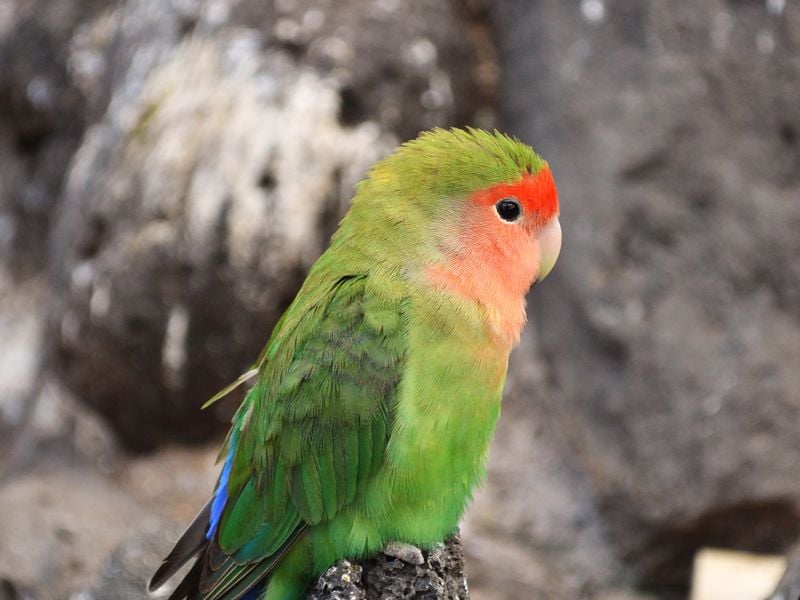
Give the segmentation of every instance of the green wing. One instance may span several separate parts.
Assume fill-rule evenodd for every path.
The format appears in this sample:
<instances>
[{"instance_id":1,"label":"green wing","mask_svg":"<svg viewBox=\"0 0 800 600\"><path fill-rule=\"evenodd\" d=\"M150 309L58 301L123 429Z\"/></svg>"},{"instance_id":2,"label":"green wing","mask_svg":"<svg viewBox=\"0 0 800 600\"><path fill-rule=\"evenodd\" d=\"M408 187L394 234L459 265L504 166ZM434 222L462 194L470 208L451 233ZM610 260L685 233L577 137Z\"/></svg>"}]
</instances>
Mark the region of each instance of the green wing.
<instances>
[{"instance_id":1,"label":"green wing","mask_svg":"<svg viewBox=\"0 0 800 600\"><path fill-rule=\"evenodd\" d=\"M400 379L405 348L404 303L385 286L379 288L364 275L342 277L328 284L309 282L281 321L260 359L258 379L237 414L228 443L235 445L227 491L227 498L217 532L201 556L202 567L195 573L200 599L215 600L238 597L275 567L276 563L307 526L332 518L361 491L382 460L391 427L394 392Z\"/></svg>"}]
</instances>

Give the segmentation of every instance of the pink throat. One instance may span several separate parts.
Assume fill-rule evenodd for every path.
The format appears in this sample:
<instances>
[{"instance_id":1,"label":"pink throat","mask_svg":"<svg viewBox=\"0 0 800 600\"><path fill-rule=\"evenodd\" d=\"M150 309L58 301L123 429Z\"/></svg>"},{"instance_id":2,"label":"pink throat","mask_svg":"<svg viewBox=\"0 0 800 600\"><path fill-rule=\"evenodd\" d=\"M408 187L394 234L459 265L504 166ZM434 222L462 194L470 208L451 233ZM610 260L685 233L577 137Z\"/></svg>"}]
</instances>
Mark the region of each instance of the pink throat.
<instances>
[{"instance_id":1,"label":"pink throat","mask_svg":"<svg viewBox=\"0 0 800 600\"><path fill-rule=\"evenodd\" d=\"M463 242L457 253L450 255L446 261L435 264L428 269L428 279L436 287L476 302L483 308L489 332L499 343L511 347L517 343L526 321L525 308L525 295L534 281L539 263L539 248L534 238L522 227L512 227L493 219L475 219L467 228L462 238ZM495 239L505 240L501 246ZM486 231L496 229L500 231Z\"/></svg>"}]
</instances>

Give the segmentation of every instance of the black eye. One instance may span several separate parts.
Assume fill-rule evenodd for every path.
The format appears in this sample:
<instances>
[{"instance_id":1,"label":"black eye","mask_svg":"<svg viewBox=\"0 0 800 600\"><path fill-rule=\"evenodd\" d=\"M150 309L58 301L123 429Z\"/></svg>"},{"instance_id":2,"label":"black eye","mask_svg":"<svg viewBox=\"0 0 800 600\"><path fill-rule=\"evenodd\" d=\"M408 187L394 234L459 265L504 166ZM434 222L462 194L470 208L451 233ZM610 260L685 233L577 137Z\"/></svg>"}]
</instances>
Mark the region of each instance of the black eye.
<instances>
[{"instance_id":1,"label":"black eye","mask_svg":"<svg viewBox=\"0 0 800 600\"><path fill-rule=\"evenodd\" d=\"M508 222L513 222L517 220L521 214L522 210L520 203L515 197L507 197L500 200L495 204L495 208L500 218Z\"/></svg>"}]
</instances>

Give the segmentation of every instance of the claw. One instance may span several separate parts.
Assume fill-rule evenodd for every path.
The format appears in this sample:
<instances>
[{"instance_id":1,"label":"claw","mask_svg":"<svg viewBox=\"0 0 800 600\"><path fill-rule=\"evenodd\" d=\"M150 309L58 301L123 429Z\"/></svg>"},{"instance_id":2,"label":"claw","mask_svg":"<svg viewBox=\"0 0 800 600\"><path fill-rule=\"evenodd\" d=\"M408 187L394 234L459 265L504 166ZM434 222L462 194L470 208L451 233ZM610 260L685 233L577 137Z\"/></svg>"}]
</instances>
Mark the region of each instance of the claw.
<instances>
[{"instance_id":1,"label":"claw","mask_svg":"<svg viewBox=\"0 0 800 600\"><path fill-rule=\"evenodd\" d=\"M393 541L388 543L384 548L383 552L385 555L400 559L404 562L418 566L424 564L424 558L421 550L417 547L411 544Z\"/></svg>"}]
</instances>

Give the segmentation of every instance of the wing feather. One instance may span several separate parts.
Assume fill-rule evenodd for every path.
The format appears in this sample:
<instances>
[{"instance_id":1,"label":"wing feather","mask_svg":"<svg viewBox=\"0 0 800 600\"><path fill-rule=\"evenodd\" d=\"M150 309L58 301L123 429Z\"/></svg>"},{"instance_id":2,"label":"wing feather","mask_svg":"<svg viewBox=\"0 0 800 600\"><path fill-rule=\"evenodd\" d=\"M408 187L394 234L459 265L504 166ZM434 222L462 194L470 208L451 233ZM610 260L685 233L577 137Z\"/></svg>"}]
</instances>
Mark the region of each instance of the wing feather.
<instances>
[{"instance_id":1,"label":"wing feather","mask_svg":"<svg viewBox=\"0 0 800 600\"><path fill-rule=\"evenodd\" d=\"M278 325L257 363L259 370L256 381L236 415L229 440L231 461L224 505L216 532L204 545L193 535L200 547L184 542L183 547L202 556L179 588L185 597L207 600L236 600L264 579L309 526L332 518L358 495L381 464L390 431L395 389L400 379L405 349L405 335L399 315L405 308L402 298L383 296L366 275L340 277L328 285L312 276ZM162 565L151 583L160 585L174 570Z\"/></svg>"}]
</instances>

